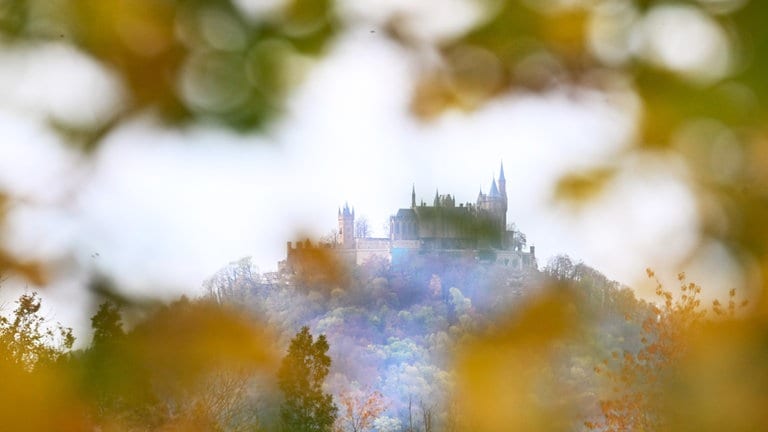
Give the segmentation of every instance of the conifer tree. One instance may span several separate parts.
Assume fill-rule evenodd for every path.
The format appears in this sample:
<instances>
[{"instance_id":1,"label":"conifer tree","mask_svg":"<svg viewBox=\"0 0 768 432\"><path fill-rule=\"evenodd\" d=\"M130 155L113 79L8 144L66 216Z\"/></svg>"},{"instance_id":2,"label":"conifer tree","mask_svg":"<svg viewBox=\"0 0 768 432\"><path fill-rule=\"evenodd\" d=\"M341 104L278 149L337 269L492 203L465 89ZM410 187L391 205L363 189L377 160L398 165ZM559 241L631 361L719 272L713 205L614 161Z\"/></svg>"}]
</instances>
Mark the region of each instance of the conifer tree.
<instances>
[{"instance_id":1,"label":"conifer tree","mask_svg":"<svg viewBox=\"0 0 768 432\"><path fill-rule=\"evenodd\" d=\"M338 409L335 405L330 394L323 392L322 385L329 371L331 360L327 353L329 346L324 335L320 335L316 342L306 326L291 340L288 352L282 361L278 374L278 384L285 398L280 412L283 431L296 432L323 432L330 431L337 417Z\"/></svg>"},{"instance_id":2,"label":"conifer tree","mask_svg":"<svg viewBox=\"0 0 768 432\"><path fill-rule=\"evenodd\" d=\"M99 347L105 344L115 343L121 340L125 335L123 328L121 315L119 307L110 301L105 301L100 305L96 314L91 317L91 324L94 331L92 345L94 347Z\"/></svg>"}]
</instances>

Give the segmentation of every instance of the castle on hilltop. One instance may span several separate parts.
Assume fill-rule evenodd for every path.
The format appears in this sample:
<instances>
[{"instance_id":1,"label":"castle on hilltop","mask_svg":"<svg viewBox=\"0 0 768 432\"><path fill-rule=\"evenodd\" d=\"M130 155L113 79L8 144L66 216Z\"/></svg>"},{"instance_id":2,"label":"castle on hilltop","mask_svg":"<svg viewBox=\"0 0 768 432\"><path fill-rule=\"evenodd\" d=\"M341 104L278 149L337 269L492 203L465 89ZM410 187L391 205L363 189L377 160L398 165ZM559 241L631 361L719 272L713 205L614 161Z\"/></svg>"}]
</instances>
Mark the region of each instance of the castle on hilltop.
<instances>
[{"instance_id":1,"label":"castle on hilltop","mask_svg":"<svg viewBox=\"0 0 768 432\"><path fill-rule=\"evenodd\" d=\"M355 211L347 204L338 210L338 229L334 240L318 246L331 249L333 253L349 264L361 264L375 256L394 262L426 255L472 258L478 261L521 269L536 266L535 251L533 245L525 252L526 240L522 233L507 228L507 217L508 203L503 163L500 169L498 184L494 177L488 195L480 191L475 203L470 202L457 204L454 196L436 193L432 205L428 205L422 200L417 205L415 187L411 190L411 204L409 208L402 208L389 218L389 236L380 238L355 236ZM286 260L280 263L281 270L294 271L305 252L314 246L307 240L294 245L288 241Z\"/></svg>"}]
</instances>

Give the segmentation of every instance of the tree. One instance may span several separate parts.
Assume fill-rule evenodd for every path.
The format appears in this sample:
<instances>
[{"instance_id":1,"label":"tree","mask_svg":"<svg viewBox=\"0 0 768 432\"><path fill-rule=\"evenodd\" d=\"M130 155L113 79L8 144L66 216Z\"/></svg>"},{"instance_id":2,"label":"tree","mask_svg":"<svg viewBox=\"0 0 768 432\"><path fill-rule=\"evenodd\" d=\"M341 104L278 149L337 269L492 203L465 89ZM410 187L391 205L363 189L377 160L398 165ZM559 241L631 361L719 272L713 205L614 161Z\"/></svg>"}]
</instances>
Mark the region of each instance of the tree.
<instances>
[{"instance_id":1,"label":"tree","mask_svg":"<svg viewBox=\"0 0 768 432\"><path fill-rule=\"evenodd\" d=\"M263 365L276 363L277 358L269 351L271 344L263 342L268 333L248 317L209 299L191 301L184 298L151 311L127 332L123 332L119 308L109 302L102 304L91 320L94 331L93 344L78 358L83 393L90 408L88 417L101 428L107 430L196 430L236 432L258 430L259 413L254 405L253 382Z\"/></svg>"},{"instance_id":2,"label":"tree","mask_svg":"<svg viewBox=\"0 0 768 432\"><path fill-rule=\"evenodd\" d=\"M249 390L253 385L253 372L246 370L235 370L231 368L224 368L210 372L209 376L203 378L190 389L177 397L166 403L165 411L173 411L171 423L179 430L184 430L225 432L253 432L260 429L260 419L258 410L255 402L249 394Z\"/></svg>"},{"instance_id":3,"label":"tree","mask_svg":"<svg viewBox=\"0 0 768 432\"><path fill-rule=\"evenodd\" d=\"M337 417L338 409L334 404L331 395L323 391L322 386L331 366L331 360L327 353L329 346L324 335L320 335L315 342L308 327L304 326L291 341L287 355L283 359L278 372L278 383L284 397L280 412L283 431L290 432L323 432L330 431Z\"/></svg>"},{"instance_id":4,"label":"tree","mask_svg":"<svg viewBox=\"0 0 768 432\"><path fill-rule=\"evenodd\" d=\"M337 229L333 229L328 232L328 233L321 237L319 241L321 245L334 245L338 244L338 231Z\"/></svg>"},{"instance_id":5,"label":"tree","mask_svg":"<svg viewBox=\"0 0 768 432\"><path fill-rule=\"evenodd\" d=\"M41 313L41 299L35 292L22 294L16 302L16 308L9 317L0 316L0 379L4 390L0 395L0 415L3 430L38 432L56 430L94 430L79 398L80 394L74 386L69 367L74 356L70 351L73 341L72 330L57 324L50 324Z\"/></svg>"},{"instance_id":6,"label":"tree","mask_svg":"<svg viewBox=\"0 0 768 432\"><path fill-rule=\"evenodd\" d=\"M359 217L355 222L355 234L354 232L356 238L365 238L370 237L371 231L368 220L364 217Z\"/></svg>"},{"instance_id":7,"label":"tree","mask_svg":"<svg viewBox=\"0 0 768 432\"><path fill-rule=\"evenodd\" d=\"M652 307L652 312L642 320L641 347L637 352L612 352L612 360L607 360L594 371L604 376L610 384L610 396L600 401L600 419L585 422L585 426L591 430L608 431L649 430L667 430L668 426L663 415L661 405L665 389L664 384L669 382L672 373L687 349L686 341L692 328L703 320L706 313L700 306L701 286L687 282L684 272L677 275L680 282L680 298L675 298L671 291L665 290L653 272L648 268L648 276L656 281L656 294L661 301L661 305ZM735 294L732 290L729 310L733 313L735 306L733 299ZM714 302L714 309L718 314L723 313L718 307L720 302Z\"/></svg>"},{"instance_id":8,"label":"tree","mask_svg":"<svg viewBox=\"0 0 768 432\"><path fill-rule=\"evenodd\" d=\"M93 401L94 418L99 421L104 417L113 419L130 411L127 407L126 386L122 383L130 383L130 388L138 388L147 382L129 374L131 362L126 356L124 343L126 334L123 329L121 312L118 305L108 300L100 304L98 311L91 318L91 327L93 331L91 346L84 353L81 359L83 369L84 387ZM126 380L127 375L132 378Z\"/></svg>"},{"instance_id":9,"label":"tree","mask_svg":"<svg viewBox=\"0 0 768 432\"><path fill-rule=\"evenodd\" d=\"M575 272L575 267L576 265L568 255L558 255L558 256L551 258L548 263L543 272L548 276L558 281L574 280Z\"/></svg>"},{"instance_id":10,"label":"tree","mask_svg":"<svg viewBox=\"0 0 768 432\"><path fill-rule=\"evenodd\" d=\"M46 319L39 314L41 307L41 300L36 292L22 294L16 302L17 306L11 319L0 317L0 355L5 362L18 365L27 370L33 370L39 363L50 363L55 361L71 348L75 339L72 333L72 329L64 327L59 324L52 326L46 326Z\"/></svg>"},{"instance_id":11,"label":"tree","mask_svg":"<svg viewBox=\"0 0 768 432\"><path fill-rule=\"evenodd\" d=\"M106 301L100 305L96 314L91 317L91 324L94 331L92 343L92 347L99 347L105 344L114 343L122 339L125 335L122 325L122 319L119 307L110 301Z\"/></svg>"},{"instance_id":12,"label":"tree","mask_svg":"<svg viewBox=\"0 0 768 432\"><path fill-rule=\"evenodd\" d=\"M375 391L371 392L367 387L366 389L351 389L342 393L339 398L342 409L336 425L335 430L339 432L362 432L369 431L373 428L374 422L385 410L388 407L381 392Z\"/></svg>"}]
</instances>

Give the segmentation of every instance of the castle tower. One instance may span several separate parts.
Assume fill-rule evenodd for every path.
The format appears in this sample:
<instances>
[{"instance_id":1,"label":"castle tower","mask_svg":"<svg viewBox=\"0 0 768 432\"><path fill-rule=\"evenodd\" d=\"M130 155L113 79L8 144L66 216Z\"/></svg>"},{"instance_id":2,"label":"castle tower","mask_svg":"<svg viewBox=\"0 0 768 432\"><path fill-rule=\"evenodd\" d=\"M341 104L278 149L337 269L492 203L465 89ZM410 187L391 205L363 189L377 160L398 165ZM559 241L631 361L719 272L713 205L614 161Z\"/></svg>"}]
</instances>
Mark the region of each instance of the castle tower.
<instances>
[{"instance_id":1,"label":"castle tower","mask_svg":"<svg viewBox=\"0 0 768 432\"><path fill-rule=\"evenodd\" d=\"M497 225L497 228L501 234L505 229L505 212L503 209L503 199L496 182L496 178L493 178L490 192L488 198L487 208L492 217Z\"/></svg>"},{"instance_id":2,"label":"castle tower","mask_svg":"<svg viewBox=\"0 0 768 432\"><path fill-rule=\"evenodd\" d=\"M500 174L498 182L499 190L502 200L502 211L503 209L502 217L503 225L503 230L506 230L507 222L508 198L507 199L506 183L504 171L503 162L501 162Z\"/></svg>"},{"instance_id":3,"label":"castle tower","mask_svg":"<svg viewBox=\"0 0 768 432\"><path fill-rule=\"evenodd\" d=\"M503 193L497 185L495 175L492 179L490 190L488 194L484 194L481 189L477 201L477 207L478 213L483 218L491 223L493 228L491 237L491 243L494 247L503 248L505 244L506 218L506 183L502 169L498 184L502 186Z\"/></svg>"},{"instance_id":4,"label":"castle tower","mask_svg":"<svg viewBox=\"0 0 768 432\"><path fill-rule=\"evenodd\" d=\"M354 209L350 209L346 202L343 209L340 208L338 212L338 227L337 242L342 248L351 249L355 247L354 238Z\"/></svg>"}]
</instances>

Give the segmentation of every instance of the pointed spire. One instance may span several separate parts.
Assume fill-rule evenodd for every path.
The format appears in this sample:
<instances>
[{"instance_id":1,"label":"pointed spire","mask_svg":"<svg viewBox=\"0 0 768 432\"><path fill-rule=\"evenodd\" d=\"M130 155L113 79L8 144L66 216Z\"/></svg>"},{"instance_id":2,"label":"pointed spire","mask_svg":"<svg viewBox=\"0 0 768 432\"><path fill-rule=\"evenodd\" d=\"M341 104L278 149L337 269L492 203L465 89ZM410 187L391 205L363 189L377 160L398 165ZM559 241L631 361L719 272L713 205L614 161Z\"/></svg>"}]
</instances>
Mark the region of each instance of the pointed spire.
<instances>
[{"instance_id":1,"label":"pointed spire","mask_svg":"<svg viewBox=\"0 0 768 432\"><path fill-rule=\"evenodd\" d=\"M496 197L500 196L500 194L498 190L495 178L494 176L492 183L491 190L489 195L492 197Z\"/></svg>"},{"instance_id":2,"label":"pointed spire","mask_svg":"<svg viewBox=\"0 0 768 432\"><path fill-rule=\"evenodd\" d=\"M412 186L411 207L414 208L416 207L415 190L415 182Z\"/></svg>"},{"instance_id":3,"label":"pointed spire","mask_svg":"<svg viewBox=\"0 0 768 432\"><path fill-rule=\"evenodd\" d=\"M436 192L433 205L435 206L433 207L438 207L439 205L439 192L437 188L436 187Z\"/></svg>"},{"instance_id":4,"label":"pointed spire","mask_svg":"<svg viewBox=\"0 0 768 432\"><path fill-rule=\"evenodd\" d=\"M345 202L345 204L342 210L341 209L341 214L345 216L354 216L354 208L350 209L348 202Z\"/></svg>"},{"instance_id":5,"label":"pointed spire","mask_svg":"<svg viewBox=\"0 0 768 432\"><path fill-rule=\"evenodd\" d=\"M505 216L507 211L508 205L508 199L506 187L506 181L504 171L503 161L502 160L500 170L500 175L498 184L499 188L499 192L502 200L502 209ZM506 221L504 218L504 224ZM503 217L506 218L506 216Z\"/></svg>"}]
</instances>

